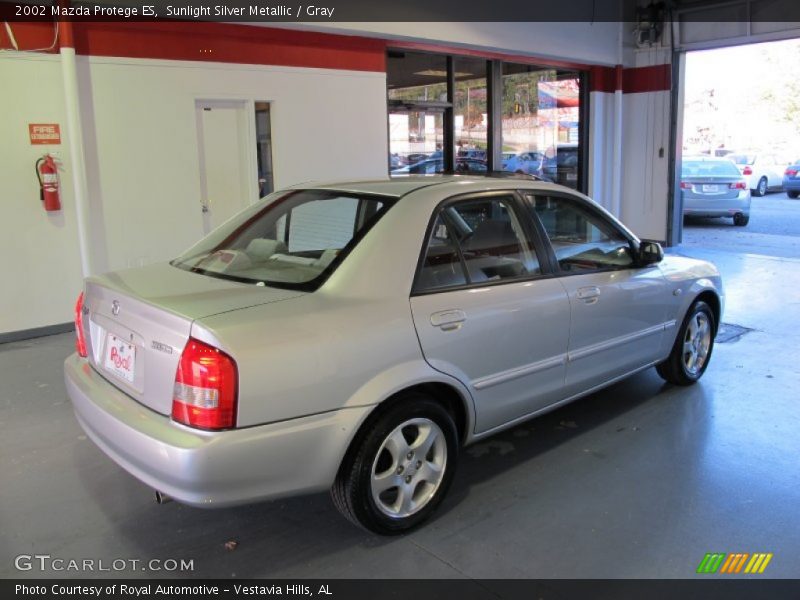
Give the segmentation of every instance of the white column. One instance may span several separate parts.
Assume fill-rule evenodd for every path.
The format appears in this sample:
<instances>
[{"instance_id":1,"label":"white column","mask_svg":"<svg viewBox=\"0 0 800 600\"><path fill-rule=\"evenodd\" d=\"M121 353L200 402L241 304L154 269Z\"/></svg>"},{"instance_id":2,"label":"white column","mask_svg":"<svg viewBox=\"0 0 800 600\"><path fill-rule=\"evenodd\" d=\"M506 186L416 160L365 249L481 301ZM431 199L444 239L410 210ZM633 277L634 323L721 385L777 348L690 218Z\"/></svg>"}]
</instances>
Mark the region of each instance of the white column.
<instances>
[{"instance_id":1,"label":"white column","mask_svg":"<svg viewBox=\"0 0 800 600\"><path fill-rule=\"evenodd\" d=\"M82 273L85 278L93 273L90 238L89 217L88 189L79 96L75 48L62 45L60 51L65 97L65 105L67 133L69 144L71 163L69 167L72 175L73 189L77 218L78 236Z\"/></svg>"}]
</instances>

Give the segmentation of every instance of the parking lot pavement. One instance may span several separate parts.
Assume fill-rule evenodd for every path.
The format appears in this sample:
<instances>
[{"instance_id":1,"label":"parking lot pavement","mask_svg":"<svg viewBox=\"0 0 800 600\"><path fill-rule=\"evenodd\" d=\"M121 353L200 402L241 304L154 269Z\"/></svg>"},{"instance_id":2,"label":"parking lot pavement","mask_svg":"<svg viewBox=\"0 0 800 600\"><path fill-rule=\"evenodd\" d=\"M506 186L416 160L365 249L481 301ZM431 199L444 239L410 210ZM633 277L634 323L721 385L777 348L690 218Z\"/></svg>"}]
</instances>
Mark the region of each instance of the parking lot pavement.
<instances>
[{"instance_id":1,"label":"parking lot pavement","mask_svg":"<svg viewBox=\"0 0 800 600\"><path fill-rule=\"evenodd\" d=\"M800 199L789 199L785 193L771 193L763 197L754 197L752 201L750 223L745 227L734 227L730 219L697 219L685 220L681 246L690 249L708 249L789 258L800 258Z\"/></svg>"}]
</instances>

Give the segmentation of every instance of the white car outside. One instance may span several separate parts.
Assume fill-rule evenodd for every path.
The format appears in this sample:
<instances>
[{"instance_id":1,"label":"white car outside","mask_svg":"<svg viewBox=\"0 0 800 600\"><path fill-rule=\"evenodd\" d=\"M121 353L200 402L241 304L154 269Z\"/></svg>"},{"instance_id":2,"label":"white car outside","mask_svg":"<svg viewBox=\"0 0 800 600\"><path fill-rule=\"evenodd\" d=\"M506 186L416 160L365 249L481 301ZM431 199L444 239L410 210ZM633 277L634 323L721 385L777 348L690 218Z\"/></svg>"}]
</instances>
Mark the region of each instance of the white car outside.
<instances>
[{"instance_id":1,"label":"white car outside","mask_svg":"<svg viewBox=\"0 0 800 600\"><path fill-rule=\"evenodd\" d=\"M789 163L778 159L776 155L766 152L753 152L743 151L729 154L725 157L735 163L746 180L753 196L764 196L769 190L782 190L784 170Z\"/></svg>"}]
</instances>

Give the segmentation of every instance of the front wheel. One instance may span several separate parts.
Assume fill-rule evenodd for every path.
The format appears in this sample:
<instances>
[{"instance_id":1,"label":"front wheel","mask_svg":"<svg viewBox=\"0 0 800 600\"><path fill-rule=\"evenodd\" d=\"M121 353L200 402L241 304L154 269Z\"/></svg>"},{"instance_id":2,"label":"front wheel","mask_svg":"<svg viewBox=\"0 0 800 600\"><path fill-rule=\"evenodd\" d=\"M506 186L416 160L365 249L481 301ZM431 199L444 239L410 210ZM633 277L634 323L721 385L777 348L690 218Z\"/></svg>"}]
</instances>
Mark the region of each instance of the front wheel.
<instances>
[{"instance_id":1,"label":"front wheel","mask_svg":"<svg viewBox=\"0 0 800 600\"><path fill-rule=\"evenodd\" d=\"M684 386L691 385L701 378L707 367L712 353L717 326L713 311L706 302L698 300L690 308L684 320L669 357L663 362L656 366L657 372L662 378L671 383Z\"/></svg>"},{"instance_id":2,"label":"front wheel","mask_svg":"<svg viewBox=\"0 0 800 600\"><path fill-rule=\"evenodd\" d=\"M370 423L366 432L346 458L331 490L334 503L343 515L356 524L378 534L393 535L406 532L429 518L442 500L452 480L458 457L458 434L452 417L440 404L426 395L414 394L401 399Z\"/></svg>"}]
</instances>

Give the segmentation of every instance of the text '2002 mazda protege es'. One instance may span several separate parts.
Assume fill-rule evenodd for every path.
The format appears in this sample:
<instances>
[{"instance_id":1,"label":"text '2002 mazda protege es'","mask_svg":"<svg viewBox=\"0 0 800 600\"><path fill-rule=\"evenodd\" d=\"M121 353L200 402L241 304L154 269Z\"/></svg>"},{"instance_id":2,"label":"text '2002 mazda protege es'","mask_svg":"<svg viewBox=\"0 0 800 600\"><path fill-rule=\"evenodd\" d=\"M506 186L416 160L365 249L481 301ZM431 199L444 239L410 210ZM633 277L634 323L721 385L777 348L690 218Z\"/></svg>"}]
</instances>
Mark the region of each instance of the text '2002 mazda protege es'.
<instances>
[{"instance_id":1,"label":"text '2002 mazda protege es'","mask_svg":"<svg viewBox=\"0 0 800 600\"><path fill-rule=\"evenodd\" d=\"M676 384L693 384L707 368L723 303L720 275L712 264L663 253L659 244L641 241L593 201L567 188L537 181L445 176L319 185L276 192L218 228L175 261L90 277L76 307L77 352L65 361L66 381L78 420L97 445L134 476L164 494L191 505L214 507L329 489L338 508L353 521L382 534L400 533L424 521L441 501L454 475L460 447L653 365L664 378Z\"/></svg>"}]
</instances>

